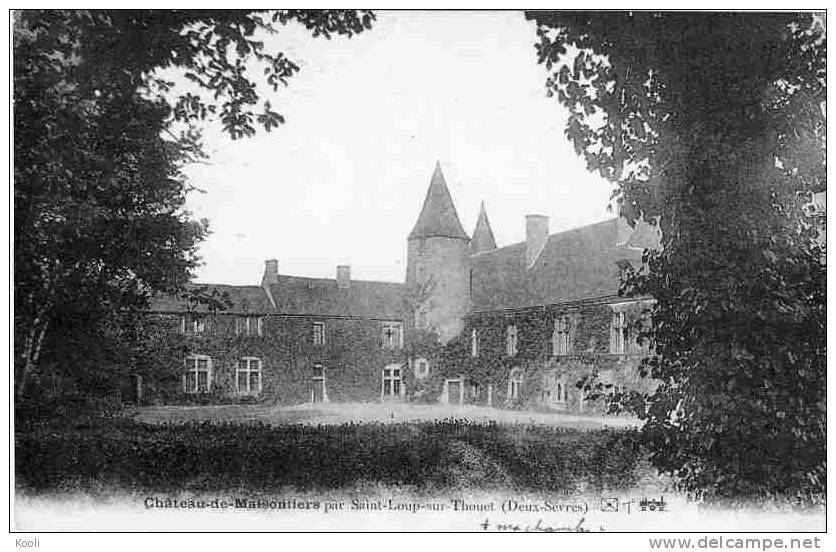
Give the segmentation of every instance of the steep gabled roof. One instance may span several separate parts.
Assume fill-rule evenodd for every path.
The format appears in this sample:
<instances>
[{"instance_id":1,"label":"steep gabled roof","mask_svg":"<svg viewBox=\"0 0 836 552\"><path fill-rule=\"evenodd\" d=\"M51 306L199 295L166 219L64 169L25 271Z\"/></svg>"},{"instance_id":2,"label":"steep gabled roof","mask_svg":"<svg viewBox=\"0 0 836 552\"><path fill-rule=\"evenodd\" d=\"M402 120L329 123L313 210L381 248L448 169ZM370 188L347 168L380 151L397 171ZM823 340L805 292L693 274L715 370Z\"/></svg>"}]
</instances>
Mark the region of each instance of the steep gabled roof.
<instances>
[{"instance_id":1,"label":"steep gabled roof","mask_svg":"<svg viewBox=\"0 0 836 552\"><path fill-rule=\"evenodd\" d=\"M496 249L497 247L494 235L488 219L484 203L484 200L480 206L480 210L476 226L474 230L471 242L471 253L473 254Z\"/></svg>"},{"instance_id":2,"label":"steep gabled roof","mask_svg":"<svg viewBox=\"0 0 836 552\"><path fill-rule=\"evenodd\" d=\"M403 318L405 310L404 285L399 283L355 280L351 280L348 288L340 289L334 279L300 277L279 275L278 283L270 285L270 291L276 303L275 313L298 315L375 318L399 320Z\"/></svg>"},{"instance_id":3,"label":"steep gabled roof","mask_svg":"<svg viewBox=\"0 0 836 552\"><path fill-rule=\"evenodd\" d=\"M423 206L415 226L409 235L409 239L433 237L447 237L466 240L470 240L462 226L458 216L450 193L441 170L440 164L437 162Z\"/></svg>"},{"instance_id":4,"label":"steep gabled roof","mask_svg":"<svg viewBox=\"0 0 836 552\"><path fill-rule=\"evenodd\" d=\"M525 242L471 256L472 276L472 304L475 311L509 309L574 301L617 294L620 283L619 261L628 261L635 266L641 263L642 247L656 247L659 243L640 243L632 238L623 244L619 244L619 236L632 233L623 219L611 219L606 221L550 235L535 264L527 269L525 262ZM643 230L633 233L637 238L651 236L651 232Z\"/></svg>"}]
</instances>

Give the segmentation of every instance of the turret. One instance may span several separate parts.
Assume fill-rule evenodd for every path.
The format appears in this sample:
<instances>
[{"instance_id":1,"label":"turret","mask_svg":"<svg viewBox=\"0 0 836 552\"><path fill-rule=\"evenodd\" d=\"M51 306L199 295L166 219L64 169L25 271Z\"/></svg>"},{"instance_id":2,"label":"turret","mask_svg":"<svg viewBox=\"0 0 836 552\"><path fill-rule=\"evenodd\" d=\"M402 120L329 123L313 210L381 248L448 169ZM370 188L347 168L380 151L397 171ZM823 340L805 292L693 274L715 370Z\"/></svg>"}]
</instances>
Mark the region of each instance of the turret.
<instances>
[{"instance_id":1,"label":"turret","mask_svg":"<svg viewBox=\"0 0 836 552\"><path fill-rule=\"evenodd\" d=\"M415 300L415 326L421 329L432 329L436 331L444 344L460 332L469 307L468 259L470 251L470 241L461 224L439 163L437 162L425 200L417 221L408 238L407 267L406 283L412 292Z\"/></svg>"},{"instance_id":2,"label":"turret","mask_svg":"<svg viewBox=\"0 0 836 552\"><path fill-rule=\"evenodd\" d=\"M473 237L471 241L471 254L475 254L487 251L495 250L497 247L494 235L487 216L484 201L480 204L480 209L476 226L473 233Z\"/></svg>"}]
</instances>

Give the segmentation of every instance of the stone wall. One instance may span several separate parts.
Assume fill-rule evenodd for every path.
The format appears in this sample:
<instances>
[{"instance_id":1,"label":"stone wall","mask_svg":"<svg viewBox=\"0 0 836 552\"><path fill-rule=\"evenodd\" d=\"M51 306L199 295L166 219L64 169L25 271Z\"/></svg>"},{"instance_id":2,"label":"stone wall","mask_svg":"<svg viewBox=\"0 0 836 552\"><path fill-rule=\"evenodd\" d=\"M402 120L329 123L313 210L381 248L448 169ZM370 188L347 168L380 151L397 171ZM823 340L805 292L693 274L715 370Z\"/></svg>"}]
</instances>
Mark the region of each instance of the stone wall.
<instances>
[{"instance_id":1,"label":"stone wall","mask_svg":"<svg viewBox=\"0 0 836 552\"><path fill-rule=\"evenodd\" d=\"M408 243L406 285L412 285L424 278L430 278L434 283L431 296L426 304L428 323L438 334L443 344L460 333L463 321L469 310L469 243L465 240L441 237L411 239Z\"/></svg>"}]
</instances>

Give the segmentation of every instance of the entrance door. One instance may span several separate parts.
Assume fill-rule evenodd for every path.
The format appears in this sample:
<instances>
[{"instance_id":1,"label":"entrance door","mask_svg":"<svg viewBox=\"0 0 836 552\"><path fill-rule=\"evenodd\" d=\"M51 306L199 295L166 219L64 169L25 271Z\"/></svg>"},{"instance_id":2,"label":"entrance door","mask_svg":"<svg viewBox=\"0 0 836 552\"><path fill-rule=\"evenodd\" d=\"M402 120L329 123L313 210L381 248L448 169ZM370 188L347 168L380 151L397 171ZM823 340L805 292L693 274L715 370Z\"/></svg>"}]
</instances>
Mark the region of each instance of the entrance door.
<instances>
[{"instance_id":1,"label":"entrance door","mask_svg":"<svg viewBox=\"0 0 836 552\"><path fill-rule=\"evenodd\" d=\"M325 392L324 387L325 383L323 379L319 378L314 378L312 382L312 402L324 402L325 398Z\"/></svg>"},{"instance_id":2,"label":"entrance door","mask_svg":"<svg viewBox=\"0 0 836 552\"><path fill-rule=\"evenodd\" d=\"M460 380L450 380L448 383L448 404L457 404L462 402L462 386Z\"/></svg>"},{"instance_id":3,"label":"entrance door","mask_svg":"<svg viewBox=\"0 0 836 552\"><path fill-rule=\"evenodd\" d=\"M324 366L321 364L314 364L314 374L311 381L311 402L328 402L328 400L326 388Z\"/></svg>"}]
</instances>

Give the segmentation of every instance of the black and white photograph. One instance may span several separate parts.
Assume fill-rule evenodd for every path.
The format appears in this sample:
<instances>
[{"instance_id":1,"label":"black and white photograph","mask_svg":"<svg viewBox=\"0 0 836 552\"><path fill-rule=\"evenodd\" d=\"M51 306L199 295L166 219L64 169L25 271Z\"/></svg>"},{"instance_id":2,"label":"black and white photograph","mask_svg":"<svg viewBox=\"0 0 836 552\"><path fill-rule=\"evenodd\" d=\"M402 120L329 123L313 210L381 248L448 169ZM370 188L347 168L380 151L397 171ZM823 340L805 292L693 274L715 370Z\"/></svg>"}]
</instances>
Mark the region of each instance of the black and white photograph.
<instances>
[{"instance_id":1,"label":"black and white photograph","mask_svg":"<svg viewBox=\"0 0 836 552\"><path fill-rule=\"evenodd\" d=\"M595 10L555 5L549 9L22 9L9 11L10 163L10 529L17 548L53 548L63 532L100 533L559 533L579 547L596 533L637 533L636 549L823 549L827 488L826 403L826 10L707 11Z\"/></svg>"}]
</instances>

